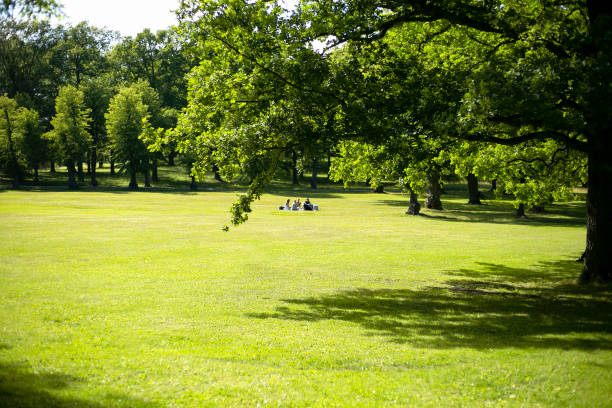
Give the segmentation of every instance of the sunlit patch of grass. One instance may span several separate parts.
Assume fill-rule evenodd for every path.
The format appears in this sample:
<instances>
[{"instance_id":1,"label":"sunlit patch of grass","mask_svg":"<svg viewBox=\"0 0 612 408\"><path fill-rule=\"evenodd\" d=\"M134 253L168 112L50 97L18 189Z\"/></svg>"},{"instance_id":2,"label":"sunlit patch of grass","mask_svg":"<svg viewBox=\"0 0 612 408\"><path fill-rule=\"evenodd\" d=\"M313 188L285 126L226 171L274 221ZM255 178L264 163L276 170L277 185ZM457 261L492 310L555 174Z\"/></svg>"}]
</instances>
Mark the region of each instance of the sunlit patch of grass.
<instances>
[{"instance_id":1,"label":"sunlit patch of grass","mask_svg":"<svg viewBox=\"0 0 612 408\"><path fill-rule=\"evenodd\" d=\"M279 181L255 204L248 223L225 233L220 227L228 222L230 205L243 186L221 184L208 177L194 193L182 168L164 168L155 187L129 193L125 178L102 174L98 190L84 185L76 192L67 191L60 177L42 173L47 185L0 192L0 407L55 407L350 406L609 406L612 395L612 301L609 287L579 287L574 283L581 266L573 260L584 250L584 203L559 203L522 221L512 218L513 206L508 201L486 201L484 206L468 206L460 185L443 197L444 211L425 211L421 218L404 215L408 198L392 188L385 194L371 194L367 188L344 189L324 182L317 191ZM298 197L309 196L321 211L292 213L278 211L279 204Z\"/></svg>"}]
</instances>

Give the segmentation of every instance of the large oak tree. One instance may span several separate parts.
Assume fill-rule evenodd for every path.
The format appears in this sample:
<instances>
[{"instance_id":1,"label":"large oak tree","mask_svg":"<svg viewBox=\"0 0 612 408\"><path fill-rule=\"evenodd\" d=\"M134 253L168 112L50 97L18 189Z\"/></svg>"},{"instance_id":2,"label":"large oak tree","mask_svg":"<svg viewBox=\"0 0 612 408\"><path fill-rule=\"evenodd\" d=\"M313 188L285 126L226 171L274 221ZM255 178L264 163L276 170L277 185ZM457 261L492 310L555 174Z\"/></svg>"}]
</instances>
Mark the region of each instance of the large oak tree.
<instances>
[{"instance_id":1,"label":"large oak tree","mask_svg":"<svg viewBox=\"0 0 612 408\"><path fill-rule=\"evenodd\" d=\"M215 159L226 173L256 169L258 174L249 191L233 207L233 223L242 223L283 152L309 142L351 140L384 146L389 138L430 139L441 145L470 141L490 145L516 146L544 144L551 141L566 149L586 156L588 164L587 235L582 282L612 280L612 213L605 208L612 202L612 154L612 114L608 103L612 98L612 5L590 0L487 0L408 1L380 0L326 1L302 0L294 11L283 10L278 2L230 0L215 1L183 0L180 13L183 33L193 42L192 54L202 62L191 72L189 105L179 122L179 144L215 151ZM202 155L201 163L211 160Z\"/></svg>"}]
</instances>

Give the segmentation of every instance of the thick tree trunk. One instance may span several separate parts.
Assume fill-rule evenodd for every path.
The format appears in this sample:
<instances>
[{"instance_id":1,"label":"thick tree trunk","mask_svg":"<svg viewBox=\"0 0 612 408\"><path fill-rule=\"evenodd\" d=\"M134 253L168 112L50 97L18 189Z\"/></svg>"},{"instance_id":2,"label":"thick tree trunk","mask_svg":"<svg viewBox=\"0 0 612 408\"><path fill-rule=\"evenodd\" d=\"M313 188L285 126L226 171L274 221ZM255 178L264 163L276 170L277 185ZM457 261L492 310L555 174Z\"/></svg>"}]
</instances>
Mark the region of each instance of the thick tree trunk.
<instances>
[{"instance_id":1,"label":"thick tree trunk","mask_svg":"<svg viewBox=\"0 0 612 408\"><path fill-rule=\"evenodd\" d=\"M298 185L299 183L298 178L297 159L297 152L293 151L292 154L292 184L294 185Z\"/></svg>"},{"instance_id":2,"label":"thick tree trunk","mask_svg":"<svg viewBox=\"0 0 612 408\"><path fill-rule=\"evenodd\" d=\"M158 172L158 159L156 158L155 157L152 161L152 175L151 177L153 182L157 182L159 181Z\"/></svg>"},{"instance_id":3,"label":"thick tree trunk","mask_svg":"<svg viewBox=\"0 0 612 408\"><path fill-rule=\"evenodd\" d=\"M415 193L410 189L410 198L409 207L407 211L406 210L406 214L413 215L419 215L420 213L420 209L421 207L418 201L418 195Z\"/></svg>"},{"instance_id":4,"label":"thick tree trunk","mask_svg":"<svg viewBox=\"0 0 612 408\"><path fill-rule=\"evenodd\" d=\"M110 175L115 175L115 161L111 159L110 162Z\"/></svg>"},{"instance_id":5,"label":"thick tree trunk","mask_svg":"<svg viewBox=\"0 0 612 408\"><path fill-rule=\"evenodd\" d=\"M77 189L78 187L75 176L76 171L75 167L74 162L68 162L67 164L68 176L68 188L72 190Z\"/></svg>"},{"instance_id":6,"label":"thick tree trunk","mask_svg":"<svg viewBox=\"0 0 612 408\"><path fill-rule=\"evenodd\" d=\"M612 188L610 188L610 180L612 180L612 159L610 155L612 148L612 138L610 133L590 135L590 152L588 156L588 188L586 205L587 209L587 227L586 246L583 269L579 279L580 283L601 282L610 282L612 278L612 212L609 207L612 202Z\"/></svg>"},{"instance_id":7,"label":"thick tree trunk","mask_svg":"<svg viewBox=\"0 0 612 408\"><path fill-rule=\"evenodd\" d=\"M55 173L56 171L55 167L55 163L54 161L50 161L50 168L49 172L51 173Z\"/></svg>"},{"instance_id":8,"label":"thick tree trunk","mask_svg":"<svg viewBox=\"0 0 612 408\"><path fill-rule=\"evenodd\" d=\"M91 186L95 186L94 187L98 186L98 183L96 177L96 170L97 152L95 148L94 147L91 151L91 156L90 161L92 165L91 164L90 182Z\"/></svg>"},{"instance_id":9,"label":"thick tree trunk","mask_svg":"<svg viewBox=\"0 0 612 408\"><path fill-rule=\"evenodd\" d=\"M612 6L610 2L587 0L587 8L590 24L589 31L593 56L597 56L591 71L591 87L587 100L586 117L587 121L586 132L588 143L588 188L586 205L587 209L587 230L583 269L579 279L580 283L603 282L612 282L612 212L609 207L612 202L612 189L610 185L612 178L612 126L609 103L612 98L612 90L609 85L610 81L609 67L612 60L612 50L609 39L611 34Z\"/></svg>"},{"instance_id":10,"label":"thick tree trunk","mask_svg":"<svg viewBox=\"0 0 612 408\"><path fill-rule=\"evenodd\" d=\"M197 190L196 177L192 175L191 177L190 190Z\"/></svg>"},{"instance_id":11,"label":"thick tree trunk","mask_svg":"<svg viewBox=\"0 0 612 408\"><path fill-rule=\"evenodd\" d=\"M426 207L429 209L443 210L440 198L441 194L441 188L438 175L437 174L430 177L428 189L428 196L426 200Z\"/></svg>"},{"instance_id":12,"label":"thick tree trunk","mask_svg":"<svg viewBox=\"0 0 612 408\"><path fill-rule=\"evenodd\" d=\"M318 158L314 158L313 160L312 167L312 175L311 179L310 186L312 189L316 189L317 187L317 174Z\"/></svg>"},{"instance_id":13,"label":"thick tree trunk","mask_svg":"<svg viewBox=\"0 0 612 408\"><path fill-rule=\"evenodd\" d=\"M134 165L130 165L130 178L129 189L133 190L137 190L138 189L138 185L136 179L136 169Z\"/></svg>"},{"instance_id":14,"label":"thick tree trunk","mask_svg":"<svg viewBox=\"0 0 612 408\"><path fill-rule=\"evenodd\" d=\"M468 191L469 199L468 204L473 205L481 205L479 189L478 188L478 179L473 173L469 173L467 177L468 187Z\"/></svg>"},{"instance_id":15,"label":"thick tree trunk","mask_svg":"<svg viewBox=\"0 0 612 408\"><path fill-rule=\"evenodd\" d=\"M79 161L77 165L78 173L78 180L79 182L83 182L84 180L83 163L82 161Z\"/></svg>"}]
</instances>

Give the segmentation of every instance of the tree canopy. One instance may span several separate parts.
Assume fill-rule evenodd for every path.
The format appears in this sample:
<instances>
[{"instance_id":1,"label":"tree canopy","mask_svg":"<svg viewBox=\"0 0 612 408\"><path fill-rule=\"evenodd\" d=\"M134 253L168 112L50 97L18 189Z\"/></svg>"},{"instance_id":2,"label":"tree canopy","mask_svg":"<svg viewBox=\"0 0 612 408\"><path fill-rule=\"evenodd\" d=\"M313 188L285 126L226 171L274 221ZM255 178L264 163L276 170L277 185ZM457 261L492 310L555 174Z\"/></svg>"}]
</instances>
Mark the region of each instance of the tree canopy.
<instances>
[{"instance_id":1,"label":"tree canopy","mask_svg":"<svg viewBox=\"0 0 612 408\"><path fill-rule=\"evenodd\" d=\"M611 175L611 113L607 101L611 100L612 41L610 5L582 0L521 2L498 0L484 2L462 1L301 1L294 10L284 10L278 2L227 0L210 1L184 0L180 12L182 34L192 42L191 52L201 62L190 72L189 104L179 121L178 144L214 151L214 159L229 176L238 169L256 171L249 190L234 207L233 224L243 222L282 154L299 144L332 144L344 139L387 147L390 141L404 140L409 145L425 145L445 151L463 143L480 143L486 150L495 145L526 147L532 155L519 154L511 159L532 164L529 171L541 179L549 165L582 155L588 164L588 226L583 281L610 280L612 257L607 249L612 245L612 217L603 208L612 198L607 182ZM198 161L208 164L212 158L202 153ZM568 187L576 178L563 180ZM559 151L568 152L561 161ZM542 162L540 172L533 163ZM495 152L506 156L511 150Z\"/></svg>"}]
</instances>

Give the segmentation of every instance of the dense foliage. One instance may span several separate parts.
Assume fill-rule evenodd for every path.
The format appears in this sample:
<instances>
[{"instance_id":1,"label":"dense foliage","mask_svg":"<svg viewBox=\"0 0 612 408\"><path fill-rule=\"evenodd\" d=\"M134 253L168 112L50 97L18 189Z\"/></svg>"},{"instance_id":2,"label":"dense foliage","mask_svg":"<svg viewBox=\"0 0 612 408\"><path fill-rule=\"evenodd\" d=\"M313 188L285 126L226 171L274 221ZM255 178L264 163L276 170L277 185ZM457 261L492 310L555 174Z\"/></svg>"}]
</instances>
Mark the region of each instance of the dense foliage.
<instances>
[{"instance_id":1,"label":"dense foliage","mask_svg":"<svg viewBox=\"0 0 612 408\"><path fill-rule=\"evenodd\" d=\"M611 57L610 8L593 2L575 1L444 1L301 1L294 11L284 10L277 2L209 1L185 0L181 12L183 34L193 42L192 53L202 61L191 73L189 104L180 121L180 144L205 151L212 150L225 173L255 171L251 188L234 207L233 224L244 221L252 203L283 154L299 144L322 144L345 140L393 148L398 142L409 149L396 153L413 157L428 153L408 173L430 173L430 182L440 178L436 158L445 150L451 156L467 142L478 142L477 150L498 157L497 163L527 163L497 170L506 187L524 201L537 202L552 185L561 191L575 184L583 172L581 163L588 162L588 228L583 280L610 280L612 257L604 248L612 245L612 219L603 208L609 202L611 194L604 184L610 179L611 115L606 102L610 100ZM207 165L212 160L207 152L198 158ZM494 149L493 145L517 146L521 149ZM420 163L435 163L426 169ZM478 168L477 159L470 170Z\"/></svg>"}]
</instances>

